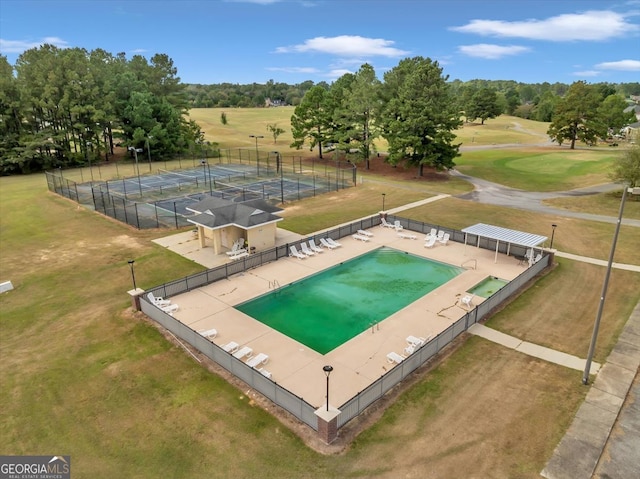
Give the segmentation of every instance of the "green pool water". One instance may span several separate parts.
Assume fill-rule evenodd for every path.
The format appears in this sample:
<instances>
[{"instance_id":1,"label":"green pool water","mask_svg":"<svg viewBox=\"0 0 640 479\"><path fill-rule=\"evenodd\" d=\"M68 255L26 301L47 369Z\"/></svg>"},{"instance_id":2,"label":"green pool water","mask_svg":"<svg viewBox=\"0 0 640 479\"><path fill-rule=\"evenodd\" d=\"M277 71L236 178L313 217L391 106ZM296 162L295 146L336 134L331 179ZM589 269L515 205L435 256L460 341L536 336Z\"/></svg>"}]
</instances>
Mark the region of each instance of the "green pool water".
<instances>
[{"instance_id":1,"label":"green pool water","mask_svg":"<svg viewBox=\"0 0 640 479\"><path fill-rule=\"evenodd\" d=\"M488 298L508 283L508 281L495 277L488 277L467 291L468 292L484 298Z\"/></svg>"},{"instance_id":2,"label":"green pool water","mask_svg":"<svg viewBox=\"0 0 640 479\"><path fill-rule=\"evenodd\" d=\"M325 354L377 323L460 274L463 269L389 248L383 247L304 279L282 287L275 291L236 306L238 310L269 326L320 353Z\"/></svg>"}]
</instances>

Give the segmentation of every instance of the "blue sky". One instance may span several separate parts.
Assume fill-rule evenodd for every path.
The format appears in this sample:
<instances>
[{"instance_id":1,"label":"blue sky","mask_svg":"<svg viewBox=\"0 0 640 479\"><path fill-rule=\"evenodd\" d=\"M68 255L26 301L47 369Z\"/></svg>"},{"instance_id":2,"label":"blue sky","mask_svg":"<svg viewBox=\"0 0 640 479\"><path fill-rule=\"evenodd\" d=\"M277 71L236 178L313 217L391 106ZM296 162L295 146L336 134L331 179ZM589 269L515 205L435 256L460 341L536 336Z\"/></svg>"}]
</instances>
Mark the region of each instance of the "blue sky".
<instances>
[{"instance_id":1,"label":"blue sky","mask_svg":"<svg viewBox=\"0 0 640 479\"><path fill-rule=\"evenodd\" d=\"M421 56L437 60L450 79L514 80L527 83L550 82L640 82L640 0L603 1L591 0L290 0L114 1L0 0L0 51L13 65L21 52L46 42L61 47L101 48L113 54L125 52L130 59L135 53L149 58L156 53L165 53L173 60L184 83L264 83L269 80L294 84L308 80L332 82L344 73L356 71L365 62L372 65L380 78L404 57Z\"/></svg>"}]
</instances>

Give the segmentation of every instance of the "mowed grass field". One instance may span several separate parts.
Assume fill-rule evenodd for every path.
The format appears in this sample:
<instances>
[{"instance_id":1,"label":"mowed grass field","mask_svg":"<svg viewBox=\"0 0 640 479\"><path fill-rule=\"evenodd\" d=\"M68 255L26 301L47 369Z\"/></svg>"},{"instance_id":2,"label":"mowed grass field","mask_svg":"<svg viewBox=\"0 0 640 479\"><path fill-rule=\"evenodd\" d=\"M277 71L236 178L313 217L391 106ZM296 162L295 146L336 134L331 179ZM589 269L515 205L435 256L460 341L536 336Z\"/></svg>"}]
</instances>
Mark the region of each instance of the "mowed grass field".
<instances>
[{"instance_id":1,"label":"mowed grass field","mask_svg":"<svg viewBox=\"0 0 640 479\"><path fill-rule=\"evenodd\" d=\"M47 192L43 174L23 177L0 178L0 280L12 280L16 290L0 295L0 372L1 376L0 449L5 454L71 454L73 477L208 478L467 477L536 478L565 432L588 389L580 383L581 373L537 360L477 338L465 338L457 350L445 352L441 360L418 371L408 386L372 425L333 455L319 454L272 415L250 391L230 385L213 369L194 360L182 347L166 338L140 314L132 314L127 290L131 289L131 276L127 260L134 259L137 284L143 289L202 270L199 266L150 242L171 232L157 230L137 231ZM489 325L519 337L585 357L604 275L604 268L560 259L556 268L489 321ZM615 225L529 213L450 198L404 212L403 216L458 228L481 221L549 236L551 223L559 223L553 245L563 251L606 259ZM378 212L382 192L389 208L433 194L434 186L428 182L404 184L370 176L360 186L286 205L282 226L303 234ZM613 270L594 360L604 361L634 305L640 300L640 274ZM638 264L639 228L622 227L615 261ZM356 425L350 425L342 435L350 438Z\"/></svg>"}]
</instances>

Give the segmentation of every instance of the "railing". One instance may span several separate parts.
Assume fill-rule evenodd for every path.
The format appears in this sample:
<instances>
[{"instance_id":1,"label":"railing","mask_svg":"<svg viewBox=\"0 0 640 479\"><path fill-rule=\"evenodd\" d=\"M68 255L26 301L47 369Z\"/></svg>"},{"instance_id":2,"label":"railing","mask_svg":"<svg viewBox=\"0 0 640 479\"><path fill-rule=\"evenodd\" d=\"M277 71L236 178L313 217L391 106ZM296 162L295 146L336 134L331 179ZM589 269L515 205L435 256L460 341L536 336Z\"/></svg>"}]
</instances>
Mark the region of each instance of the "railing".
<instances>
[{"instance_id":1,"label":"railing","mask_svg":"<svg viewBox=\"0 0 640 479\"><path fill-rule=\"evenodd\" d=\"M473 268L474 270L477 269L477 259L471 258L473 259L469 259L461 264L461 267L466 269L465 266L468 262L469 263L473 262Z\"/></svg>"},{"instance_id":2,"label":"railing","mask_svg":"<svg viewBox=\"0 0 640 479\"><path fill-rule=\"evenodd\" d=\"M341 406L336 426L341 427L358 415L406 377L449 344L472 325L486 318L501 304L519 291L532 279L550 265L551 256L544 253L542 259L534 264L445 330L422 346L406 359ZM190 328L148 302L145 295L141 299L142 311L164 327L258 391L276 404L289 412L316 431L318 418L314 415L315 407L248 366ZM301 240L251 255L234 262L149 289L156 296L171 297L206 285L287 256L291 245L296 247L312 238L329 237L336 240L354 233L359 229L367 229L381 224L380 216L376 215L320 233ZM450 240L463 243L466 235L460 231L393 216L392 221L399 220L405 229L425 233L436 227L450 234ZM496 240L481 238L479 244L482 249L496 250ZM524 255L528 248L511 245L510 253ZM478 238L469 234L467 240L477 245ZM499 250L506 254L508 246L500 244Z\"/></svg>"}]
</instances>

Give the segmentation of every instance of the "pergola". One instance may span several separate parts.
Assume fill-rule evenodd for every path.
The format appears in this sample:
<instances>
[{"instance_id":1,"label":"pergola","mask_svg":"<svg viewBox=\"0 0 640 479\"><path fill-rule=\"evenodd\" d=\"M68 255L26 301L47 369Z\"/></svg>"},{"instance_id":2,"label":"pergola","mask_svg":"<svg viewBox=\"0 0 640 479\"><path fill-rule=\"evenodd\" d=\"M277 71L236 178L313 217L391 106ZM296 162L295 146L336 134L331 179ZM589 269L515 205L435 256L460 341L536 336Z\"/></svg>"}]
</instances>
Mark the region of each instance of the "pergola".
<instances>
[{"instance_id":1,"label":"pergola","mask_svg":"<svg viewBox=\"0 0 640 479\"><path fill-rule=\"evenodd\" d=\"M496 240L495 262L497 262L498 251L500 242L507 243L507 255L509 255L511 244L522 246L529 248L533 248L537 247L546 241L547 237L496 226L479 223L472 226L460 230L465 233L465 248L467 243L467 238L469 234L477 236L477 246L479 246L481 237Z\"/></svg>"}]
</instances>

